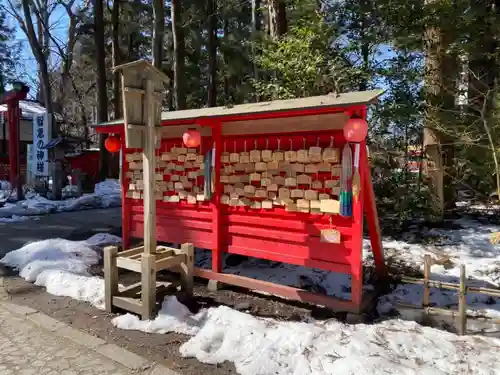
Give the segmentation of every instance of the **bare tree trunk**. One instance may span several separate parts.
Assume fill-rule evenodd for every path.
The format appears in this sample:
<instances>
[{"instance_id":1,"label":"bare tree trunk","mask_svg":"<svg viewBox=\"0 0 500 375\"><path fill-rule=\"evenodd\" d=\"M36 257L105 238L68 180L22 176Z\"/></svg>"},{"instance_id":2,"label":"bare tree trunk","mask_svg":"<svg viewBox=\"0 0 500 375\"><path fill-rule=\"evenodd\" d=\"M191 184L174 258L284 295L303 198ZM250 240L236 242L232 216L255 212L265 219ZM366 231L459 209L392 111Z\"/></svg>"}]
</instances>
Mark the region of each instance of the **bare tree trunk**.
<instances>
[{"instance_id":1,"label":"bare tree trunk","mask_svg":"<svg viewBox=\"0 0 500 375\"><path fill-rule=\"evenodd\" d=\"M447 37L436 26L428 26L425 33L426 69L425 75L426 95L426 113L423 138L426 161L424 167L424 171L429 181L433 200L434 213L438 219L443 219L445 210L454 206L454 152L453 139L446 135L445 129L452 125L446 120L445 111L453 110L455 105L454 96L456 89L457 68L456 57L445 53L448 45ZM435 0L426 0L430 2Z\"/></svg>"},{"instance_id":2,"label":"bare tree trunk","mask_svg":"<svg viewBox=\"0 0 500 375\"><path fill-rule=\"evenodd\" d=\"M105 49L104 15L103 0L94 0L94 31L96 51L97 79L97 104L98 108L97 113L97 122L104 122L108 120L108 102L106 82ZM100 160L99 176L102 181L108 176L108 153L105 147L106 134L101 133L99 136Z\"/></svg>"},{"instance_id":3,"label":"bare tree trunk","mask_svg":"<svg viewBox=\"0 0 500 375\"><path fill-rule=\"evenodd\" d=\"M228 68L229 64L229 56L227 56L224 52L223 57L225 69L224 76L224 80L223 84L224 88L224 98L225 104L228 104L232 102L231 93L230 94L229 74L230 72ZM224 18L224 23L223 27L224 37L226 39L226 43L228 43L229 37L229 29L228 20Z\"/></svg>"},{"instance_id":4,"label":"bare tree trunk","mask_svg":"<svg viewBox=\"0 0 500 375\"><path fill-rule=\"evenodd\" d=\"M174 98L176 109L181 110L186 108L186 97L184 89L184 84L183 80L185 79L184 75L185 61L185 47L184 32L181 17L182 12L181 9L181 0L171 0L171 16L174 51Z\"/></svg>"},{"instance_id":5,"label":"bare tree trunk","mask_svg":"<svg viewBox=\"0 0 500 375\"><path fill-rule=\"evenodd\" d=\"M45 107L48 113L53 114L53 106L52 95L50 87L50 79L48 71L48 65L45 52L43 46L38 39L35 31L31 14L31 2L28 0L22 0L22 5L25 22L22 26L26 34L39 68L44 102ZM57 136L57 129L52 129L56 134L53 133L53 136Z\"/></svg>"},{"instance_id":6,"label":"bare tree trunk","mask_svg":"<svg viewBox=\"0 0 500 375\"><path fill-rule=\"evenodd\" d=\"M272 38L278 38L286 33L287 29L286 6L283 0L268 0L269 22L269 33Z\"/></svg>"},{"instance_id":7,"label":"bare tree trunk","mask_svg":"<svg viewBox=\"0 0 500 375\"><path fill-rule=\"evenodd\" d=\"M370 56L369 52L370 46L366 33L367 24L366 13L363 11L367 8L367 4L366 0L360 0L360 7L361 13L360 15L361 19L359 32L361 44L361 48L362 68L366 73L368 71L370 60ZM362 80L359 86L359 90L363 91L367 90L368 86L368 78L366 77L362 79Z\"/></svg>"},{"instance_id":8,"label":"bare tree trunk","mask_svg":"<svg viewBox=\"0 0 500 375\"><path fill-rule=\"evenodd\" d=\"M252 54L253 64L252 62L253 70L253 77L255 81L259 80L259 73L258 66L256 61L257 55L257 50L256 45L261 27L261 22L259 14L260 13L261 1L259 0L252 0ZM256 101L260 101L260 97L257 95L255 96Z\"/></svg>"},{"instance_id":9,"label":"bare tree trunk","mask_svg":"<svg viewBox=\"0 0 500 375\"><path fill-rule=\"evenodd\" d=\"M111 16L112 32L112 63L114 67L120 65L121 61L120 40L120 4L121 0L114 0L113 5ZM118 119L122 117L121 112L122 112L121 97L121 86L118 72L113 72L113 98L114 118Z\"/></svg>"},{"instance_id":10,"label":"bare tree trunk","mask_svg":"<svg viewBox=\"0 0 500 375\"><path fill-rule=\"evenodd\" d=\"M153 15L154 19L153 38L152 44L153 58L153 65L160 70L162 69L163 51L163 47L165 27L165 17L164 0L153 0Z\"/></svg>"},{"instance_id":11,"label":"bare tree trunk","mask_svg":"<svg viewBox=\"0 0 500 375\"><path fill-rule=\"evenodd\" d=\"M208 39L208 59L209 57L208 66L209 81L208 92L208 107L215 107L217 104L217 84L216 80L217 76L217 4L216 0L207 0L207 12L209 16Z\"/></svg>"}]
</instances>

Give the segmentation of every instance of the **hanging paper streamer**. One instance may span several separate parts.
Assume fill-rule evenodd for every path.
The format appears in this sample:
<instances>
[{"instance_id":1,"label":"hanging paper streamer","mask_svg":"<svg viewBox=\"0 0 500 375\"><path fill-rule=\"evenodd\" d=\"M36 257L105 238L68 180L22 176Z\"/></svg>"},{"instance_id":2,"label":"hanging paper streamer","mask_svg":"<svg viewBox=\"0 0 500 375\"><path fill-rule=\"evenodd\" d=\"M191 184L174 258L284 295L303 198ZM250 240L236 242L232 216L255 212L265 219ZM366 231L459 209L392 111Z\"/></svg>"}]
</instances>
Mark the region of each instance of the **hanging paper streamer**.
<instances>
[{"instance_id":1,"label":"hanging paper streamer","mask_svg":"<svg viewBox=\"0 0 500 375\"><path fill-rule=\"evenodd\" d=\"M352 152L349 144L346 144L343 149L342 158L341 184L340 201L340 215L346 217L352 216L352 192L351 188L352 170Z\"/></svg>"},{"instance_id":2,"label":"hanging paper streamer","mask_svg":"<svg viewBox=\"0 0 500 375\"><path fill-rule=\"evenodd\" d=\"M213 151L214 150L210 149L206 152L205 156L204 165L204 191L205 199L210 201L212 192L211 186L212 174L212 157Z\"/></svg>"},{"instance_id":3,"label":"hanging paper streamer","mask_svg":"<svg viewBox=\"0 0 500 375\"><path fill-rule=\"evenodd\" d=\"M360 148L360 144L356 142L355 146L354 161L354 173L352 181L352 190L353 198L356 203L359 198L360 188L360 175L359 170Z\"/></svg>"}]
</instances>

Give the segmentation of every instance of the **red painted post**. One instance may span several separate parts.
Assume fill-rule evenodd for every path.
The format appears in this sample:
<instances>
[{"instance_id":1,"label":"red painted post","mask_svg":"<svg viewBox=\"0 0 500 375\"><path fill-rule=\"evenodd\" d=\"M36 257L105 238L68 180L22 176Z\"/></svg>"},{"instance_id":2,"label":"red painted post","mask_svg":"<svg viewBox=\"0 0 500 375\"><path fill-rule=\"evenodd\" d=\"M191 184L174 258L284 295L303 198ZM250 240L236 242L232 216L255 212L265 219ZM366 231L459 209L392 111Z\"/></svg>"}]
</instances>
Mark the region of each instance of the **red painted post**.
<instances>
[{"instance_id":1,"label":"red painted post","mask_svg":"<svg viewBox=\"0 0 500 375\"><path fill-rule=\"evenodd\" d=\"M386 277L386 270L383 247L378 215L377 211L374 191L371 176L368 158L366 157L366 149L364 158L366 167L364 168L363 173L365 180L365 184L363 195L365 199L365 210L367 219L367 223L376 270L378 276L381 280Z\"/></svg>"},{"instance_id":2,"label":"red painted post","mask_svg":"<svg viewBox=\"0 0 500 375\"><path fill-rule=\"evenodd\" d=\"M218 273L222 271L222 249L221 226L221 212L220 201L222 186L220 180L222 139L221 132L222 124L219 122L213 125L212 132L215 148L214 179L215 193L211 200L212 213L212 234L213 238L212 243L212 271Z\"/></svg>"},{"instance_id":3,"label":"red painted post","mask_svg":"<svg viewBox=\"0 0 500 375\"><path fill-rule=\"evenodd\" d=\"M351 294L352 302L360 309L362 301L363 275L363 262L362 258L363 248L363 202L364 204L363 194L359 194L358 199L353 201L352 245L351 264ZM365 146L365 142L360 143L360 158L359 162L360 176L360 186L362 190L364 187L364 180L363 169L367 167L364 161L364 154L363 150Z\"/></svg>"},{"instance_id":4,"label":"red painted post","mask_svg":"<svg viewBox=\"0 0 500 375\"><path fill-rule=\"evenodd\" d=\"M22 199L22 183L20 177L19 148L19 124L20 114L19 101L15 100L7 101L8 137L9 135L9 164L10 168L9 178L12 189L16 189L18 199Z\"/></svg>"},{"instance_id":5,"label":"red painted post","mask_svg":"<svg viewBox=\"0 0 500 375\"><path fill-rule=\"evenodd\" d=\"M128 164L126 160L126 155L127 151L125 143L125 133L120 133L121 149L121 177L120 181L121 185L122 216L122 241L123 249L130 249L130 241L131 203L126 197L126 193L128 189L128 180L126 176L128 169Z\"/></svg>"},{"instance_id":6,"label":"red painted post","mask_svg":"<svg viewBox=\"0 0 500 375\"><path fill-rule=\"evenodd\" d=\"M21 114L20 112L19 101L25 99L30 89L25 85L16 81L16 83L14 83L15 89L8 92L0 97L0 103L7 103L8 134L9 138L9 158L10 170L9 177L12 188L17 190L17 199L23 199L22 188L22 182L20 176L19 135L20 120Z\"/></svg>"}]
</instances>

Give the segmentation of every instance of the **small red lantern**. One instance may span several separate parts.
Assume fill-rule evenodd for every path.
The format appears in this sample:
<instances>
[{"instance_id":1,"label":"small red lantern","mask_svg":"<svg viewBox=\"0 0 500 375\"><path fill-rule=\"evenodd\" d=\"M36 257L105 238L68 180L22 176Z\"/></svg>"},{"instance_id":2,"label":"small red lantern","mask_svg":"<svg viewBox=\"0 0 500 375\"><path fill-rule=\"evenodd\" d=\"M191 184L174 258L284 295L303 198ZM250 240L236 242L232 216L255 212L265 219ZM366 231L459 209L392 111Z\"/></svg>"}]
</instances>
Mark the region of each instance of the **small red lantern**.
<instances>
[{"instance_id":1,"label":"small red lantern","mask_svg":"<svg viewBox=\"0 0 500 375\"><path fill-rule=\"evenodd\" d=\"M199 131L195 129L188 129L183 135L183 141L187 148L195 148L199 146L201 141L201 135Z\"/></svg>"},{"instance_id":2,"label":"small red lantern","mask_svg":"<svg viewBox=\"0 0 500 375\"><path fill-rule=\"evenodd\" d=\"M107 137L105 141L105 146L106 150L112 153L118 152L120 150L121 146L120 140L115 136L113 135L111 135Z\"/></svg>"},{"instance_id":3,"label":"small red lantern","mask_svg":"<svg viewBox=\"0 0 500 375\"><path fill-rule=\"evenodd\" d=\"M359 143L363 141L366 137L368 133L368 126L367 121L361 118L357 117L353 117L348 120L343 129L345 139L349 142L355 143Z\"/></svg>"}]
</instances>

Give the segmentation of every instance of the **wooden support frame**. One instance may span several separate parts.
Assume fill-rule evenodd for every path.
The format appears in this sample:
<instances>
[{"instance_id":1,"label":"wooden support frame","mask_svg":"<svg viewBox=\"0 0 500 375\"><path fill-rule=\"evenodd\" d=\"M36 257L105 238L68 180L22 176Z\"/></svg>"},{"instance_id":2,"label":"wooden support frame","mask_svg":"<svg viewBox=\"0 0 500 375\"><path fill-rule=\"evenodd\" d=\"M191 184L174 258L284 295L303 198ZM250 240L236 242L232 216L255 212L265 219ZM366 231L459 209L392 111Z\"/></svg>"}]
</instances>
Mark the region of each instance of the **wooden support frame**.
<instances>
[{"instance_id":1,"label":"wooden support frame","mask_svg":"<svg viewBox=\"0 0 500 375\"><path fill-rule=\"evenodd\" d=\"M108 312L112 312L116 307L141 315L142 319L150 319L154 317L157 299L180 286L188 294L192 294L193 288L194 246L186 242L180 249L159 246L153 254L146 254L143 247L120 251L115 245L104 248L105 294L105 307ZM118 274L120 268L139 273L141 274L141 282L120 290L118 288ZM158 283L155 276L160 270L176 268L181 268L180 283Z\"/></svg>"}]
</instances>

